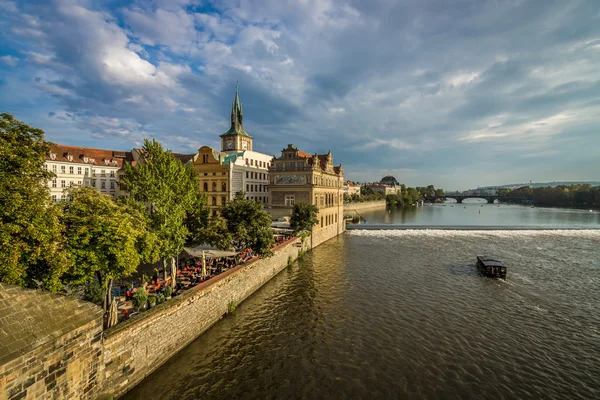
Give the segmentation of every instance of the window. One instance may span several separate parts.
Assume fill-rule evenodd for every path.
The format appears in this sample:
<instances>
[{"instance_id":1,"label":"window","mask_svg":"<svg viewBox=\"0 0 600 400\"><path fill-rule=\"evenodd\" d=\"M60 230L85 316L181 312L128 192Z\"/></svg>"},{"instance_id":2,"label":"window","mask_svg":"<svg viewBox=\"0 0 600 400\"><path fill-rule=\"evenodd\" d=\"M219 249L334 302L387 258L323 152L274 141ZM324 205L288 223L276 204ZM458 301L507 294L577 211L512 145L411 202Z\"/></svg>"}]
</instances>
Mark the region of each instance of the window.
<instances>
[{"instance_id":1,"label":"window","mask_svg":"<svg viewBox=\"0 0 600 400\"><path fill-rule=\"evenodd\" d=\"M106 189L106 182L105 180L101 180L101 188L102 190Z\"/></svg>"},{"instance_id":2,"label":"window","mask_svg":"<svg viewBox=\"0 0 600 400\"><path fill-rule=\"evenodd\" d=\"M101 174L100 175L101 177L105 177L106 175L106 170L101 170Z\"/></svg>"},{"instance_id":3,"label":"window","mask_svg":"<svg viewBox=\"0 0 600 400\"><path fill-rule=\"evenodd\" d=\"M81 186L82 182L80 179L77 184L80 186Z\"/></svg>"},{"instance_id":4,"label":"window","mask_svg":"<svg viewBox=\"0 0 600 400\"><path fill-rule=\"evenodd\" d=\"M66 195L62 194L61 195L60 201L64 201L65 200L65 196Z\"/></svg>"},{"instance_id":5,"label":"window","mask_svg":"<svg viewBox=\"0 0 600 400\"><path fill-rule=\"evenodd\" d=\"M52 182L52 187L55 188L57 187L57 179L53 179Z\"/></svg>"},{"instance_id":6,"label":"window","mask_svg":"<svg viewBox=\"0 0 600 400\"><path fill-rule=\"evenodd\" d=\"M61 173L63 173L63 175L66 171L66 167L65 166L61 166Z\"/></svg>"},{"instance_id":7,"label":"window","mask_svg":"<svg viewBox=\"0 0 600 400\"><path fill-rule=\"evenodd\" d=\"M110 189L115 189L115 183L116 182L112 181L110 183Z\"/></svg>"},{"instance_id":8,"label":"window","mask_svg":"<svg viewBox=\"0 0 600 400\"><path fill-rule=\"evenodd\" d=\"M320 224L322 228L323 226L323 216L321 216L321 224Z\"/></svg>"},{"instance_id":9,"label":"window","mask_svg":"<svg viewBox=\"0 0 600 400\"><path fill-rule=\"evenodd\" d=\"M74 184L74 182L72 181L69 182L69 187L72 187Z\"/></svg>"},{"instance_id":10,"label":"window","mask_svg":"<svg viewBox=\"0 0 600 400\"><path fill-rule=\"evenodd\" d=\"M217 205L217 198L218 197L214 196L212 198L212 205L215 206Z\"/></svg>"},{"instance_id":11,"label":"window","mask_svg":"<svg viewBox=\"0 0 600 400\"><path fill-rule=\"evenodd\" d=\"M96 170L92 169L92 176L96 176Z\"/></svg>"},{"instance_id":12,"label":"window","mask_svg":"<svg viewBox=\"0 0 600 400\"><path fill-rule=\"evenodd\" d=\"M288 206L294 206L295 202L295 196L291 195L286 195L285 198L285 205Z\"/></svg>"},{"instance_id":13,"label":"window","mask_svg":"<svg viewBox=\"0 0 600 400\"><path fill-rule=\"evenodd\" d=\"M74 167L72 166L69 167L69 172L70 174L74 174Z\"/></svg>"},{"instance_id":14,"label":"window","mask_svg":"<svg viewBox=\"0 0 600 400\"><path fill-rule=\"evenodd\" d=\"M44 171L47 171L48 169L48 165L44 163L43 168Z\"/></svg>"},{"instance_id":15,"label":"window","mask_svg":"<svg viewBox=\"0 0 600 400\"><path fill-rule=\"evenodd\" d=\"M96 187L96 179L92 179L91 181L91 185L92 187Z\"/></svg>"},{"instance_id":16,"label":"window","mask_svg":"<svg viewBox=\"0 0 600 400\"><path fill-rule=\"evenodd\" d=\"M247 184L246 187L246 191L249 192L250 191L249 188L249 184Z\"/></svg>"},{"instance_id":17,"label":"window","mask_svg":"<svg viewBox=\"0 0 600 400\"><path fill-rule=\"evenodd\" d=\"M224 205L222 206L226 205L226 198L227 197L223 196L221 198L221 205Z\"/></svg>"},{"instance_id":18,"label":"window","mask_svg":"<svg viewBox=\"0 0 600 400\"><path fill-rule=\"evenodd\" d=\"M222 182L221 187L222 185L222 189L220 189L224 192L227 191L227 186L225 182Z\"/></svg>"},{"instance_id":19,"label":"window","mask_svg":"<svg viewBox=\"0 0 600 400\"><path fill-rule=\"evenodd\" d=\"M82 173L82 168L80 167L78 167L77 172L77 174L81 175Z\"/></svg>"},{"instance_id":20,"label":"window","mask_svg":"<svg viewBox=\"0 0 600 400\"><path fill-rule=\"evenodd\" d=\"M206 182L204 182L203 187L205 192L208 191L208 183Z\"/></svg>"},{"instance_id":21,"label":"window","mask_svg":"<svg viewBox=\"0 0 600 400\"><path fill-rule=\"evenodd\" d=\"M335 223L339 222L337 221L338 217L338 214L335 214Z\"/></svg>"},{"instance_id":22,"label":"window","mask_svg":"<svg viewBox=\"0 0 600 400\"><path fill-rule=\"evenodd\" d=\"M89 171L89 169L87 168L85 168L85 175L88 175Z\"/></svg>"},{"instance_id":23,"label":"window","mask_svg":"<svg viewBox=\"0 0 600 400\"><path fill-rule=\"evenodd\" d=\"M215 216L217 216L217 210L212 210L212 214L213 218Z\"/></svg>"},{"instance_id":24,"label":"window","mask_svg":"<svg viewBox=\"0 0 600 400\"><path fill-rule=\"evenodd\" d=\"M115 171L110 171L110 177L113 178L115 177Z\"/></svg>"},{"instance_id":25,"label":"window","mask_svg":"<svg viewBox=\"0 0 600 400\"><path fill-rule=\"evenodd\" d=\"M254 166L254 160L252 160L254 159L250 160L250 165L253 166Z\"/></svg>"},{"instance_id":26,"label":"window","mask_svg":"<svg viewBox=\"0 0 600 400\"><path fill-rule=\"evenodd\" d=\"M55 174L57 171L57 166L55 165L52 166L52 170Z\"/></svg>"},{"instance_id":27,"label":"window","mask_svg":"<svg viewBox=\"0 0 600 400\"><path fill-rule=\"evenodd\" d=\"M216 193L217 189L217 183L215 182L213 182L212 187L212 191L215 191Z\"/></svg>"},{"instance_id":28,"label":"window","mask_svg":"<svg viewBox=\"0 0 600 400\"><path fill-rule=\"evenodd\" d=\"M56 195L52 195L51 197L53 202L56 203L57 201L57 197Z\"/></svg>"},{"instance_id":29,"label":"window","mask_svg":"<svg viewBox=\"0 0 600 400\"><path fill-rule=\"evenodd\" d=\"M204 176L208 176L208 172L207 174L205 171Z\"/></svg>"},{"instance_id":30,"label":"window","mask_svg":"<svg viewBox=\"0 0 600 400\"><path fill-rule=\"evenodd\" d=\"M66 181L65 180L61 180L61 187L64 187L62 188L66 187Z\"/></svg>"},{"instance_id":31,"label":"window","mask_svg":"<svg viewBox=\"0 0 600 400\"><path fill-rule=\"evenodd\" d=\"M204 164L208 163L208 154L204 154L203 157L203 163L206 163Z\"/></svg>"}]
</instances>

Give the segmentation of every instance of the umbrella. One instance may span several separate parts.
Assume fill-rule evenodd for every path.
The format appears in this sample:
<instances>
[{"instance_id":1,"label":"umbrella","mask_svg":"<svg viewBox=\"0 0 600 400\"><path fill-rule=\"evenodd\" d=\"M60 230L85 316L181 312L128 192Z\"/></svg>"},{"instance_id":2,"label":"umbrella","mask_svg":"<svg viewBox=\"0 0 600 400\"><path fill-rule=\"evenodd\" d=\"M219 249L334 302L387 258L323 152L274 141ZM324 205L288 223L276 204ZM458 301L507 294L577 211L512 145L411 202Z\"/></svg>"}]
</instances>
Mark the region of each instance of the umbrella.
<instances>
[{"instance_id":1,"label":"umbrella","mask_svg":"<svg viewBox=\"0 0 600 400\"><path fill-rule=\"evenodd\" d=\"M171 262L171 279L172 277L171 287L174 288L176 287L176 278L177 270L175 262L175 261L172 257Z\"/></svg>"},{"instance_id":2,"label":"umbrella","mask_svg":"<svg viewBox=\"0 0 600 400\"><path fill-rule=\"evenodd\" d=\"M205 279L206 275L206 260L205 253L206 252L202 251L202 279Z\"/></svg>"},{"instance_id":3,"label":"umbrella","mask_svg":"<svg viewBox=\"0 0 600 400\"><path fill-rule=\"evenodd\" d=\"M118 322L118 312L116 298L113 297L109 310L108 315L107 323L107 327L115 326Z\"/></svg>"}]
</instances>

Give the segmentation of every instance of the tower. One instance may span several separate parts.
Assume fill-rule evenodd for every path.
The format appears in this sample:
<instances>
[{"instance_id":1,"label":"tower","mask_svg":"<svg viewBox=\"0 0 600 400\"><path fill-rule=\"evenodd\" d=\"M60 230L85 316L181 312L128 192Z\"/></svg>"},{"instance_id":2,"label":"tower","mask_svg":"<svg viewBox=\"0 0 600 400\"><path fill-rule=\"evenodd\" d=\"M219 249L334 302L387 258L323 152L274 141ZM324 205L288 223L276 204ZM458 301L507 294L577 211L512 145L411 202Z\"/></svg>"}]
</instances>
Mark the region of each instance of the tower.
<instances>
[{"instance_id":1,"label":"tower","mask_svg":"<svg viewBox=\"0 0 600 400\"><path fill-rule=\"evenodd\" d=\"M231 117L231 126L228 131L220 135L222 147L221 151L226 152L236 152L248 150L252 150L252 142L253 138L243 129L243 118L242 105L239 98L238 88L236 84L236 92L234 100L232 104Z\"/></svg>"}]
</instances>

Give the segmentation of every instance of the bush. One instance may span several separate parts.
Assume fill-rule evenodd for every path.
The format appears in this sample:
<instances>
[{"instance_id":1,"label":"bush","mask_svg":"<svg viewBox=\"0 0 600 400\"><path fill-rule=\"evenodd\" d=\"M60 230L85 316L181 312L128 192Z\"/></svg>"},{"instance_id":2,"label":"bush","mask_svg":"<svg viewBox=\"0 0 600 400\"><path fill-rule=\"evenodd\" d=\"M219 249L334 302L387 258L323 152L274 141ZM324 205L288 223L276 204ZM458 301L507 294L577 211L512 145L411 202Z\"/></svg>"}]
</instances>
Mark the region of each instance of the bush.
<instances>
[{"instance_id":1,"label":"bush","mask_svg":"<svg viewBox=\"0 0 600 400\"><path fill-rule=\"evenodd\" d=\"M230 301L228 305L228 313L232 313L237 307L238 303L236 302Z\"/></svg>"},{"instance_id":2,"label":"bush","mask_svg":"<svg viewBox=\"0 0 600 400\"><path fill-rule=\"evenodd\" d=\"M159 276L159 270L156 268L154 268L153 273L152 275L153 279L157 280Z\"/></svg>"},{"instance_id":3,"label":"bush","mask_svg":"<svg viewBox=\"0 0 600 400\"><path fill-rule=\"evenodd\" d=\"M96 283L89 283L85 285L84 292L84 297L86 301L92 302L98 304L103 302L104 295L104 291L100 285Z\"/></svg>"},{"instance_id":4,"label":"bush","mask_svg":"<svg viewBox=\"0 0 600 400\"><path fill-rule=\"evenodd\" d=\"M152 304L156 305L157 301L157 300L156 296L149 296L148 299L148 303L150 307Z\"/></svg>"},{"instance_id":5,"label":"bush","mask_svg":"<svg viewBox=\"0 0 600 400\"><path fill-rule=\"evenodd\" d=\"M148 295L144 287L139 287L136 292L133 296L133 305L139 310L144 307L148 300Z\"/></svg>"},{"instance_id":6,"label":"bush","mask_svg":"<svg viewBox=\"0 0 600 400\"><path fill-rule=\"evenodd\" d=\"M164 294L167 298L172 296L173 289L172 288L170 285L167 285L164 289Z\"/></svg>"},{"instance_id":7,"label":"bush","mask_svg":"<svg viewBox=\"0 0 600 400\"><path fill-rule=\"evenodd\" d=\"M156 303L159 304L163 303L165 301L165 297L162 293L158 293L156 296Z\"/></svg>"}]
</instances>

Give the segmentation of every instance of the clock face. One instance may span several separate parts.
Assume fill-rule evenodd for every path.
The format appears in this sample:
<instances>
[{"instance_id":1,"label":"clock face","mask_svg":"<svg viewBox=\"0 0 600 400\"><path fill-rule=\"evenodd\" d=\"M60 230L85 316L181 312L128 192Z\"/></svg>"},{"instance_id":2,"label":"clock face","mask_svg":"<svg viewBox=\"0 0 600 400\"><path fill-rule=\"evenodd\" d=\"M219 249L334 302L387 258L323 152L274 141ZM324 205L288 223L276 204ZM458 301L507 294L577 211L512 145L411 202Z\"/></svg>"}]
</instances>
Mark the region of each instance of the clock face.
<instances>
[{"instance_id":1,"label":"clock face","mask_svg":"<svg viewBox=\"0 0 600 400\"><path fill-rule=\"evenodd\" d=\"M225 142L225 147L227 150L231 150L233 147L233 142L230 140Z\"/></svg>"},{"instance_id":2,"label":"clock face","mask_svg":"<svg viewBox=\"0 0 600 400\"><path fill-rule=\"evenodd\" d=\"M242 144L242 148L243 150L247 150L247 147L248 145L246 141L243 141Z\"/></svg>"}]
</instances>

